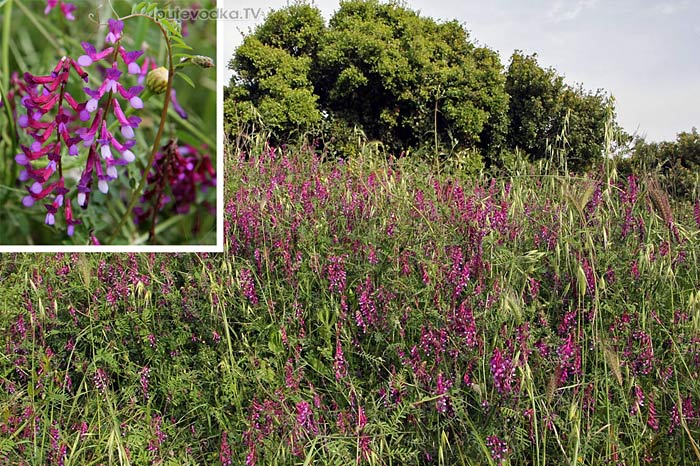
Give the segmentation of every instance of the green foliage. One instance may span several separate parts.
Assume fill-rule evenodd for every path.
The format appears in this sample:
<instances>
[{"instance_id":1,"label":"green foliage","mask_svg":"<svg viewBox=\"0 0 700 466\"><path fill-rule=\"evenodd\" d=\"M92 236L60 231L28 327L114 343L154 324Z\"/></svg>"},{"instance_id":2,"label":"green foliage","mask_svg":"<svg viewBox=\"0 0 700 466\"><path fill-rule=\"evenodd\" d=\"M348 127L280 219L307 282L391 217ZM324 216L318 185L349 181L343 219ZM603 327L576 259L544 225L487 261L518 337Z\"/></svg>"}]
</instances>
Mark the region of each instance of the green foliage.
<instances>
[{"instance_id":1,"label":"green foliage","mask_svg":"<svg viewBox=\"0 0 700 466\"><path fill-rule=\"evenodd\" d=\"M622 160L623 167L627 171L651 170L659 173L663 185L667 192L679 199L691 200L700 197L699 185L700 161L700 135L695 127L688 132L684 131L677 134L675 141L647 142L638 137L632 144L630 157Z\"/></svg>"},{"instance_id":2,"label":"green foliage","mask_svg":"<svg viewBox=\"0 0 700 466\"><path fill-rule=\"evenodd\" d=\"M557 74L553 68L545 69L539 66L536 55L526 56L518 50L512 55L507 74L505 88L510 98L508 143L511 148L517 148L527 153L533 161L550 157L549 147L559 143L565 150L569 167L579 171L589 168L603 157L605 146L605 127L611 102L603 91L588 92L581 86L575 87L565 84L563 77Z\"/></svg>"},{"instance_id":3,"label":"green foliage","mask_svg":"<svg viewBox=\"0 0 700 466\"><path fill-rule=\"evenodd\" d=\"M239 69L239 76L236 81L248 83L245 85L234 84L233 89L229 91L230 100L233 104L229 116L233 116L234 126L250 124L255 121L254 115L258 113L265 124L274 134L277 140L283 140L308 130L320 121L320 113L316 104L317 97L314 93L308 77L311 61L309 57L294 57L284 50L264 44L256 38L251 36L239 48L231 66Z\"/></svg>"},{"instance_id":4,"label":"green foliage","mask_svg":"<svg viewBox=\"0 0 700 466\"><path fill-rule=\"evenodd\" d=\"M504 91L504 78L497 54L490 49L473 46L463 27L456 22L439 23L396 4L373 1L344 1L325 30L318 11L308 6L293 6L274 13L239 47L229 65L236 73L228 97L236 111L236 121L252 122L255 110L279 141L283 136L304 133L322 120L343 120L346 126L359 128L368 138L384 141L393 153L416 149L419 153L452 152L468 149L478 149L491 159L501 151L507 129L507 96ZM322 138L329 138L322 125L314 132Z\"/></svg>"},{"instance_id":5,"label":"green foliage","mask_svg":"<svg viewBox=\"0 0 700 466\"><path fill-rule=\"evenodd\" d=\"M559 98L564 88L563 78L552 69L544 69L538 65L536 55L526 56L517 50L511 57L506 77L505 89L510 97L509 110L510 129L508 133L508 142L511 147L517 147L537 159L546 157L547 140L553 140L558 133L555 118L558 112L559 105Z\"/></svg>"},{"instance_id":6,"label":"green foliage","mask_svg":"<svg viewBox=\"0 0 700 466\"><path fill-rule=\"evenodd\" d=\"M309 77L312 62L324 25L319 10L305 5L296 5L273 13L256 30L256 34L246 37L228 66L237 71L226 91L225 110L229 134L234 134L248 130L252 127L260 128L259 121L264 122L264 128L272 133L275 142L304 134L321 121L321 114L317 105L317 98Z\"/></svg>"}]
</instances>

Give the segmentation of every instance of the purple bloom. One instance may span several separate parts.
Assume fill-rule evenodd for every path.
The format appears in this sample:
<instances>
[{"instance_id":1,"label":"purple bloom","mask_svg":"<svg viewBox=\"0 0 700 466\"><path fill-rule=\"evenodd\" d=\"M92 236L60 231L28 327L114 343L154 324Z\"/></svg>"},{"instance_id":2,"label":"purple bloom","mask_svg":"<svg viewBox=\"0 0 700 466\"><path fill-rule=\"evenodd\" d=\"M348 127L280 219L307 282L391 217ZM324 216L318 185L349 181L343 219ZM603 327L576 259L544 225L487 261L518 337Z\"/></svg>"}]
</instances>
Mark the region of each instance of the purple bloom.
<instances>
[{"instance_id":1,"label":"purple bloom","mask_svg":"<svg viewBox=\"0 0 700 466\"><path fill-rule=\"evenodd\" d=\"M156 154L152 171L148 175L148 184L146 190L139 200L143 204L134 209L135 223L142 224L153 217L154 211L159 212L165 209L169 205L176 214L184 214L188 213L192 204L197 204L197 195L216 185L216 175L210 156L189 145L176 146L172 141L163 147L161 151ZM122 151L122 156L126 159L129 154ZM211 208L208 204L204 203L204 207ZM170 188L166 195L166 187ZM133 144L132 140L127 144Z\"/></svg>"},{"instance_id":2,"label":"purple bloom","mask_svg":"<svg viewBox=\"0 0 700 466\"><path fill-rule=\"evenodd\" d=\"M99 367L95 372L93 377L93 381L97 390L103 394L108 386L109 382L107 374L105 370Z\"/></svg>"},{"instance_id":3,"label":"purple bloom","mask_svg":"<svg viewBox=\"0 0 700 466\"><path fill-rule=\"evenodd\" d=\"M336 344L336 349L334 361L335 376L336 380L340 380L347 376L347 364L344 355L341 342L338 337Z\"/></svg>"},{"instance_id":4,"label":"purple bloom","mask_svg":"<svg viewBox=\"0 0 700 466\"><path fill-rule=\"evenodd\" d=\"M64 212L68 236L73 235L75 226L81 222L74 219L71 203L63 176L62 161L63 153L73 158L79 155L81 146L89 148L86 163L76 189L78 205L86 209L93 181L96 176L99 192L108 193L108 181L117 178L117 166L136 160L132 148L135 143L135 130L142 120L136 116L126 116L118 99L119 95L128 102L132 108L143 108L143 103L138 94L143 90L143 86L125 87L121 81L123 75L112 46L98 53L93 45L86 42L82 45L85 52L77 61L66 57L62 58L50 74L45 76L36 76L29 73L24 74L25 85L17 86L26 114L18 116L18 124L33 140L31 144L19 146L23 150L15 156L16 163L22 166L18 180L27 183L28 194L22 200L23 205L30 207L40 200L45 200L46 214L45 223L55 226L60 209ZM88 83L88 75L82 67L107 58L111 55L116 59L106 71L102 82L97 89L84 88L88 98L85 102L75 98L68 89L71 69L84 81ZM143 52L127 52L118 44L124 26L120 21L110 20L108 42L115 43L123 62L133 72L139 67L135 62ZM100 101L107 92L110 98L105 105L111 109L114 117L120 125L121 134L125 141L120 141L108 130L110 115L100 107ZM49 10L57 5L55 1L48 4Z\"/></svg>"},{"instance_id":5,"label":"purple bloom","mask_svg":"<svg viewBox=\"0 0 700 466\"><path fill-rule=\"evenodd\" d=\"M104 40L108 43L112 43L113 44L117 42L121 39L123 27L124 27L124 23L119 20L109 19L108 24L109 28L109 32Z\"/></svg>"},{"instance_id":6,"label":"purple bloom","mask_svg":"<svg viewBox=\"0 0 700 466\"><path fill-rule=\"evenodd\" d=\"M60 8L62 13L67 20L71 21L75 20L75 15L74 17L73 13L77 7L71 3L67 3L62 0L60 0ZM59 4L59 0L47 0L47 4L44 11L44 14L47 15Z\"/></svg>"},{"instance_id":7,"label":"purple bloom","mask_svg":"<svg viewBox=\"0 0 700 466\"><path fill-rule=\"evenodd\" d=\"M227 432L223 431L221 438L220 455L220 459L222 466L232 466L232 452L229 444L227 438Z\"/></svg>"},{"instance_id":8,"label":"purple bloom","mask_svg":"<svg viewBox=\"0 0 700 466\"><path fill-rule=\"evenodd\" d=\"M255 284L252 272L248 269L243 268L240 272L240 282L241 290L243 294L253 306L258 303L258 298L255 289Z\"/></svg>"},{"instance_id":9,"label":"purple bloom","mask_svg":"<svg viewBox=\"0 0 700 466\"><path fill-rule=\"evenodd\" d=\"M497 461L499 465L503 463L503 461L508 453L509 453L509 449L506 442L497 436L493 435L486 438L486 444L490 449L493 460Z\"/></svg>"},{"instance_id":10,"label":"purple bloom","mask_svg":"<svg viewBox=\"0 0 700 466\"><path fill-rule=\"evenodd\" d=\"M490 367L495 386L498 392L501 393L506 394L511 392L513 388L515 372L515 368L512 363L512 360L504 356L499 348L494 348L490 363Z\"/></svg>"},{"instance_id":11,"label":"purple bloom","mask_svg":"<svg viewBox=\"0 0 700 466\"><path fill-rule=\"evenodd\" d=\"M347 259L347 255L328 257L329 263L327 267L327 277L329 281L329 291L336 291L341 295L345 290L347 276L345 269L345 260Z\"/></svg>"},{"instance_id":12,"label":"purple bloom","mask_svg":"<svg viewBox=\"0 0 700 466\"><path fill-rule=\"evenodd\" d=\"M657 416L656 408L654 402L650 398L648 405L648 414L647 425L651 428L656 432L659 430L659 420Z\"/></svg>"},{"instance_id":13,"label":"purple bloom","mask_svg":"<svg viewBox=\"0 0 700 466\"><path fill-rule=\"evenodd\" d=\"M79 57L77 61L79 65L85 67L89 66L96 61L102 60L108 56L114 51L113 47L110 47L98 53L93 45L87 42L82 42L81 44L86 54Z\"/></svg>"}]
</instances>

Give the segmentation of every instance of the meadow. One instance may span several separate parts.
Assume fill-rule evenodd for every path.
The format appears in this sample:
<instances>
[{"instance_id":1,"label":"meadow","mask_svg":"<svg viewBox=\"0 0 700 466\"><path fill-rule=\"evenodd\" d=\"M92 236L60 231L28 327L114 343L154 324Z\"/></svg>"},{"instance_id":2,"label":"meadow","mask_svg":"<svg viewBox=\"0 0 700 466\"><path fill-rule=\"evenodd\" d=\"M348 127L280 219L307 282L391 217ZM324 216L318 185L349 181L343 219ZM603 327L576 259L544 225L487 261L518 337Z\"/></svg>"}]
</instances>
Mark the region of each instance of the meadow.
<instances>
[{"instance_id":1,"label":"meadow","mask_svg":"<svg viewBox=\"0 0 700 466\"><path fill-rule=\"evenodd\" d=\"M0 365L0 465L300 465L323 464L410 465L581 465L698 464L700 460L700 202L675 204L650 174L620 174L610 160L586 176L572 176L546 160L479 177L468 177L452 167L387 156L378 145L366 144L346 160L328 160L313 147L280 148L258 143L244 150L226 147L225 225L226 247L224 254L4 254L0 259L0 325L3 349Z\"/></svg>"}]
</instances>

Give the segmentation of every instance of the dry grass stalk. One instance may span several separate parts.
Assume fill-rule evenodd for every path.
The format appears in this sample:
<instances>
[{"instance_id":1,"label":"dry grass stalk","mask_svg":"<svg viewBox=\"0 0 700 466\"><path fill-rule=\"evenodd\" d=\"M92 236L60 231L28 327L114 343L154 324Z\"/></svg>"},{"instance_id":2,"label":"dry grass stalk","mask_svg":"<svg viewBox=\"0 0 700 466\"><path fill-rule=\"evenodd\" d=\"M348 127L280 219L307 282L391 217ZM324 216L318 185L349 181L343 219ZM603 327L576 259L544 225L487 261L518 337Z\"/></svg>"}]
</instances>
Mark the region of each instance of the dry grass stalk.
<instances>
[{"instance_id":1,"label":"dry grass stalk","mask_svg":"<svg viewBox=\"0 0 700 466\"><path fill-rule=\"evenodd\" d=\"M662 217L666 225L670 228L673 224L673 217L668 195L661 186L656 178L648 176L644 180L649 198L658 214Z\"/></svg>"}]
</instances>

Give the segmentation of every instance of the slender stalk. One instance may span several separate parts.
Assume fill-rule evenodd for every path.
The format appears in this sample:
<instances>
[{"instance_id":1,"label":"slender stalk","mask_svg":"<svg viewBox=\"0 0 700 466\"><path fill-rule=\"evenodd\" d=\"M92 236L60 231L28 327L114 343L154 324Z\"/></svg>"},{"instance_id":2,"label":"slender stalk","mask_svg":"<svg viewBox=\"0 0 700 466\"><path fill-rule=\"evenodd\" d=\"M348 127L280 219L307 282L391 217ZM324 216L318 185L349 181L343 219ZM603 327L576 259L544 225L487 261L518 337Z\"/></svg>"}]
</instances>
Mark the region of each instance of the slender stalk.
<instances>
[{"instance_id":1,"label":"slender stalk","mask_svg":"<svg viewBox=\"0 0 700 466\"><path fill-rule=\"evenodd\" d=\"M132 194L126 211L107 242L111 243L130 215L140 195L145 187L148 177L148 173L153 165L159 146L159 141L161 140L167 118L167 114L170 101L170 95L172 88L174 73L174 67L172 53L172 48L166 31L160 23L150 16L142 14L133 14L120 19L124 21L134 17L141 17L146 18L158 26L165 40L168 58L168 79L166 89L164 95L164 102L157 133L152 146L151 154L148 161L143 175L139 184Z\"/></svg>"},{"instance_id":2,"label":"slender stalk","mask_svg":"<svg viewBox=\"0 0 700 466\"><path fill-rule=\"evenodd\" d=\"M13 0L8 0L5 4L5 7L3 17L2 52L2 86L4 90L9 88L10 71L9 68L9 47L11 27L12 15Z\"/></svg>"}]
</instances>

